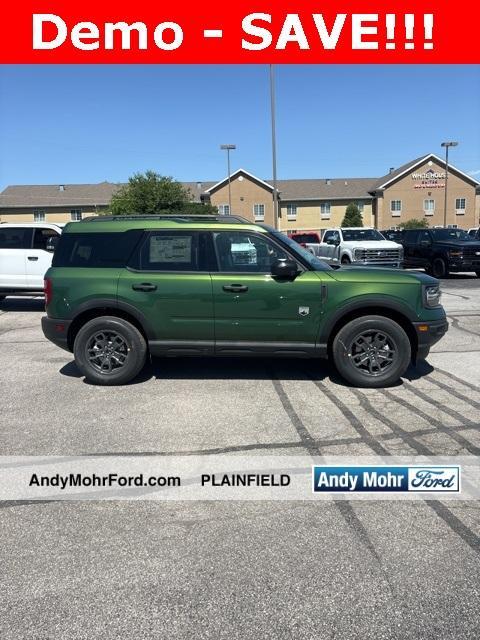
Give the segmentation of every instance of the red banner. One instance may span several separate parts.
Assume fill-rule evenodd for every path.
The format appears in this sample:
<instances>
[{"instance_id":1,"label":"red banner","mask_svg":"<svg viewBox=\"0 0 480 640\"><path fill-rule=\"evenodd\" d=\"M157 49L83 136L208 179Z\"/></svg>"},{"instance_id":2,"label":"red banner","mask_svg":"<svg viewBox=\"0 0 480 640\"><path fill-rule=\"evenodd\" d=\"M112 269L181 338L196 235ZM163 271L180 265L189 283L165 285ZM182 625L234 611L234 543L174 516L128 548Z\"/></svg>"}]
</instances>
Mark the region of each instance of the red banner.
<instances>
[{"instance_id":1,"label":"red banner","mask_svg":"<svg viewBox=\"0 0 480 640\"><path fill-rule=\"evenodd\" d=\"M172 2L153 3L87 0L73 3L44 0L28 0L3 6L1 29L1 63L327 63L480 63L478 32L480 21L480 2L461 5L443 0L432 3L360 0L320 1L249 0L227 5L219 0L188 4Z\"/></svg>"}]
</instances>

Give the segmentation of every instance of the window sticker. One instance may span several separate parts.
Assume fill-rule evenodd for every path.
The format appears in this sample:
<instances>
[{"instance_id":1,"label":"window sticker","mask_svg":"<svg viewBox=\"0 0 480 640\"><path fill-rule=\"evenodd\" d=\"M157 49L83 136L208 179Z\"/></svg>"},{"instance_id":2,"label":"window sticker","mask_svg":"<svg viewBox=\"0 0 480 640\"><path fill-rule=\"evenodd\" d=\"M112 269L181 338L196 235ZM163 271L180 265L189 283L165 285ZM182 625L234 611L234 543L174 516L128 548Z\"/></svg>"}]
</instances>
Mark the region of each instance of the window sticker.
<instances>
[{"instance_id":1,"label":"window sticker","mask_svg":"<svg viewBox=\"0 0 480 640\"><path fill-rule=\"evenodd\" d=\"M192 260L192 236L164 236L157 235L150 238L149 263L190 263Z\"/></svg>"}]
</instances>

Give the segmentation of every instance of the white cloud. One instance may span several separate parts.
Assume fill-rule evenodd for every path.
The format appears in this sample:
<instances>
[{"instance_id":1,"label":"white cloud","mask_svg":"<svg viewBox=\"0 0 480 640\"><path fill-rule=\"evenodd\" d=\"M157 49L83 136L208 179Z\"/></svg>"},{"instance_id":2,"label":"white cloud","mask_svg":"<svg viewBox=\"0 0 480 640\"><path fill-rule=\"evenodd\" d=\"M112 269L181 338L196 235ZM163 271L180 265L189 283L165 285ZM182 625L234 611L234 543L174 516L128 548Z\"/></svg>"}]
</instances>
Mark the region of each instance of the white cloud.
<instances>
[{"instance_id":1,"label":"white cloud","mask_svg":"<svg viewBox=\"0 0 480 640\"><path fill-rule=\"evenodd\" d=\"M476 169L476 170L469 171L468 174L471 176L475 176L480 175L480 169Z\"/></svg>"}]
</instances>

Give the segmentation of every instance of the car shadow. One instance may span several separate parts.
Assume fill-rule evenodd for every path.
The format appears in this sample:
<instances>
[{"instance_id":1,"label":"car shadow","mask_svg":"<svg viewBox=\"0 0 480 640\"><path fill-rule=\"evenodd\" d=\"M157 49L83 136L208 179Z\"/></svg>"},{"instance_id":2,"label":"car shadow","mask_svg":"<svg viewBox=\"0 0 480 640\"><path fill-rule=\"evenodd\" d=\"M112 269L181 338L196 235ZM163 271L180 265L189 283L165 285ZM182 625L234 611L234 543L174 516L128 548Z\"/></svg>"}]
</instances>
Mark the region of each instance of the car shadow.
<instances>
[{"instance_id":1,"label":"car shadow","mask_svg":"<svg viewBox=\"0 0 480 640\"><path fill-rule=\"evenodd\" d=\"M144 368L136 378L123 386L132 386L144 383L153 379L160 380L285 380L299 381L306 380L316 382L329 381L336 385L348 388L356 388L340 377L333 366L327 360L279 358L179 358L156 358L146 364ZM432 372L434 368L424 360L415 365L411 364L404 376L407 381L418 380ZM60 373L67 377L84 378L73 360L60 368ZM401 386L404 380L400 380L389 388ZM92 384L84 379L83 383L88 385Z\"/></svg>"},{"instance_id":2,"label":"car shadow","mask_svg":"<svg viewBox=\"0 0 480 640\"><path fill-rule=\"evenodd\" d=\"M39 297L6 297L4 300L0 300L0 311L5 312L26 312L30 311L37 312L45 310L45 300L43 296Z\"/></svg>"}]
</instances>

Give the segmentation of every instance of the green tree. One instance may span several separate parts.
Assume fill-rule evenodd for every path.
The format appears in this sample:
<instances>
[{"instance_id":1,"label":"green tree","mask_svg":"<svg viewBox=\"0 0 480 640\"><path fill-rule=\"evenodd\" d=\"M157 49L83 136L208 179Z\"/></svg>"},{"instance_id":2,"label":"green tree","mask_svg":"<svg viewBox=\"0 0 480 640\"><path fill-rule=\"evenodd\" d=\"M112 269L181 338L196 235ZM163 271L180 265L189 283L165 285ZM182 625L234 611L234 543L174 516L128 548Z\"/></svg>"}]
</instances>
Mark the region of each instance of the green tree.
<instances>
[{"instance_id":1,"label":"green tree","mask_svg":"<svg viewBox=\"0 0 480 640\"><path fill-rule=\"evenodd\" d=\"M350 203L346 208L345 215L341 225L343 227L363 227L363 221L361 213L358 205L354 203Z\"/></svg>"},{"instance_id":2,"label":"green tree","mask_svg":"<svg viewBox=\"0 0 480 640\"><path fill-rule=\"evenodd\" d=\"M402 229L418 229L416 228L424 229L429 227L428 220L424 219L419 219L413 218L405 222L403 222L398 226Z\"/></svg>"},{"instance_id":3,"label":"green tree","mask_svg":"<svg viewBox=\"0 0 480 640\"><path fill-rule=\"evenodd\" d=\"M120 215L138 214L142 215L159 214L176 214L180 213L197 214L209 214L218 212L215 206L192 202L192 194L179 182L170 177L163 176L153 171L148 171L144 173L136 173L130 178L127 184L123 186L113 195L108 213Z\"/></svg>"}]
</instances>

